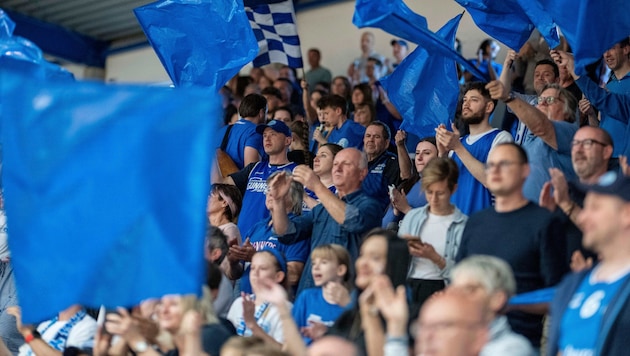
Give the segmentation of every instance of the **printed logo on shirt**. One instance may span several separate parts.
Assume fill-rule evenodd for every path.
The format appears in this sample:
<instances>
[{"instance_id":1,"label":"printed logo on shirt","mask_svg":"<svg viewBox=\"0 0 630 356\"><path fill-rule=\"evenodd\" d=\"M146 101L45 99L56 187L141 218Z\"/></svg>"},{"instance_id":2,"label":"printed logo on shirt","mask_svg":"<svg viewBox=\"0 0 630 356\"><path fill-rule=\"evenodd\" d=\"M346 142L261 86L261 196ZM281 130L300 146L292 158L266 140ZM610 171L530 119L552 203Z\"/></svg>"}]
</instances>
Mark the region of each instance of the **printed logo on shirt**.
<instances>
[{"instance_id":1,"label":"printed logo on shirt","mask_svg":"<svg viewBox=\"0 0 630 356\"><path fill-rule=\"evenodd\" d=\"M267 189L267 185L266 180L263 180L259 178L252 177L248 182L246 190L251 192L264 193L265 193Z\"/></svg>"},{"instance_id":2,"label":"printed logo on shirt","mask_svg":"<svg viewBox=\"0 0 630 356\"><path fill-rule=\"evenodd\" d=\"M323 321L321 317L321 316L314 314L309 314L308 319L307 317L307 322L310 326L311 323L320 323L328 327L330 327L334 325L334 321Z\"/></svg>"},{"instance_id":3,"label":"printed logo on shirt","mask_svg":"<svg viewBox=\"0 0 630 356\"><path fill-rule=\"evenodd\" d=\"M370 173L382 174L386 165L385 163L380 163L371 170Z\"/></svg>"},{"instance_id":4,"label":"printed logo on shirt","mask_svg":"<svg viewBox=\"0 0 630 356\"><path fill-rule=\"evenodd\" d=\"M585 301L580 310L579 314L582 319L587 319L593 316L600 309L602 300L605 296L605 291L598 290L589 296Z\"/></svg>"},{"instance_id":5,"label":"printed logo on shirt","mask_svg":"<svg viewBox=\"0 0 630 356\"><path fill-rule=\"evenodd\" d=\"M256 251L260 251L264 249L265 248L269 248L276 249L278 244L271 241L257 241L251 243L254 248Z\"/></svg>"}]
</instances>

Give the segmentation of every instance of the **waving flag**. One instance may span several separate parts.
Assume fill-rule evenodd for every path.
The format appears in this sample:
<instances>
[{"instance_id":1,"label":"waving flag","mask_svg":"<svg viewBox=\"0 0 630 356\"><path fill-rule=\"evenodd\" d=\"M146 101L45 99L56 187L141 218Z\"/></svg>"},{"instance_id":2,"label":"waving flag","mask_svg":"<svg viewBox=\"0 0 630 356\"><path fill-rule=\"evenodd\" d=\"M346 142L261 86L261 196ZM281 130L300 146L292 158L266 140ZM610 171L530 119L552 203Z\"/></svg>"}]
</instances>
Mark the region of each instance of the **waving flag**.
<instances>
[{"instance_id":1,"label":"waving flag","mask_svg":"<svg viewBox=\"0 0 630 356\"><path fill-rule=\"evenodd\" d=\"M421 137L432 136L436 133L434 129L440 124L444 124L449 128L455 114L459 91L456 64L452 59L441 56L433 56L424 48L419 46L399 64L391 75L381 79L381 83L387 92L390 100L402 115L403 121L400 128ZM457 30L462 14L460 14L444 25L436 34L448 44L454 45Z\"/></svg>"},{"instance_id":2,"label":"waving flag","mask_svg":"<svg viewBox=\"0 0 630 356\"><path fill-rule=\"evenodd\" d=\"M572 49L576 60L576 74L581 75L586 74L585 67L601 58L603 53L625 38L630 35L630 14L627 0L609 0L605 1L593 0L572 1L568 0L531 0L539 2L559 26Z\"/></svg>"},{"instance_id":3,"label":"waving flag","mask_svg":"<svg viewBox=\"0 0 630 356\"><path fill-rule=\"evenodd\" d=\"M445 42L444 40L428 29L426 19L419 15L414 13L400 0L357 0L353 20L353 24L359 28L368 27L379 28L395 36L406 39L423 47L432 55L438 55L446 57L461 63L463 67L476 76L488 80L488 76L479 71L479 69L465 59L455 50L453 45Z\"/></svg>"},{"instance_id":4,"label":"waving flag","mask_svg":"<svg viewBox=\"0 0 630 356\"><path fill-rule=\"evenodd\" d=\"M259 46L259 52L257 57L253 60L253 66L258 67L272 63L281 63L293 68L302 68L303 64L300 46L300 41L298 36L294 10L292 0L245 0L244 4L251 27L254 33Z\"/></svg>"},{"instance_id":5,"label":"waving flag","mask_svg":"<svg viewBox=\"0 0 630 356\"><path fill-rule=\"evenodd\" d=\"M213 126L208 118L221 116L218 98L207 90L120 86L73 82L61 84L19 76L4 69L0 73L0 91L4 164L2 174L12 260L24 321L28 323L40 321L75 303L91 306L132 306L144 299L170 293L199 293L203 278L203 245L206 223L205 208L208 195Z\"/></svg>"},{"instance_id":6,"label":"waving flag","mask_svg":"<svg viewBox=\"0 0 630 356\"><path fill-rule=\"evenodd\" d=\"M257 42L251 29L241 0L161 0L142 7L136 8L134 12L148 39L174 84L178 86L196 85L219 89L246 64L252 60L258 52Z\"/></svg>"},{"instance_id":7,"label":"waving flag","mask_svg":"<svg viewBox=\"0 0 630 356\"><path fill-rule=\"evenodd\" d=\"M553 21L550 17L535 0L455 0L459 4L465 8L471 15L476 25L487 34L497 40L507 45L508 47L517 51L525 44L536 26L551 48L555 47L559 45L559 37Z\"/></svg>"}]
</instances>

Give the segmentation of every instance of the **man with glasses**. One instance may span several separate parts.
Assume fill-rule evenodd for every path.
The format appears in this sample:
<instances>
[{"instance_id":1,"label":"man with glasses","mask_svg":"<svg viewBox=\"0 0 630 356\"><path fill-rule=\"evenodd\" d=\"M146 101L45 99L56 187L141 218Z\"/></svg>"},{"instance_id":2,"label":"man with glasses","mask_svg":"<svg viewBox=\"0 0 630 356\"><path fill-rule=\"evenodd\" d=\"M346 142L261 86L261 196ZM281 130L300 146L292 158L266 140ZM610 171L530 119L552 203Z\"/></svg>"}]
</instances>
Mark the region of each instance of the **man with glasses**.
<instances>
[{"instance_id":1,"label":"man with glasses","mask_svg":"<svg viewBox=\"0 0 630 356\"><path fill-rule=\"evenodd\" d=\"M585 252L582 247L582 234L579 228L577 218L582 210L584 195L569 189L565 176L559 169L551 168L550 172L551 180L544 185L540 198L540 204L553 212L559 208L565 220L568 218L571 222L567 224L568 250L569 254L568 258L574 269L582 269L588 261L584 258ZM603 128L584 126L577 131L571 143L571 154L572 164L581 184L595 184L601 176L607 172L610 160L613 153L613 142L611 137Z\"/></svg>"},{"instance_id":2,"label":"man with glasses","mask_svg":"<svg viewBox=\"0 0 630 356\"><path fill-rule=\"evenodd\" d=\"M459 261L471 255L491 255L502 259L508 263L513 270L516 281L516 295L556 285L569 267L564 258L565 240L562 225L550 212L527 199L523 193L523 188L530 171L527 155L522 147L513 143L504 143L498 145L492 150L486 163L486 180L488 187L496 198L495 206L472 215L466 225L456 260ZM530 309L526 311L516 310L507 313L508 321L514 331L526 337L535 348L539 348L542 331L542 321L545 310Z\"/></svg>"},{"instance_id":3,"label":"man with glasses","mask_svg":"<svg viewBox=\"0 0 630 356\"><path fill-rule=\"evenodd\" d=\"M506 90L502 83L498 81L492 81L487 87L493 99L502 100L514 113L517 117L529 130L521 144L530 159L530 174L526 181L523 189L525 197L532 201L538 201L542 187L550 179L549 168L558 168L570 179L575 179L576 175L571 164L571 142L578 127L574 122L576 117L577 101L569 91L554 83L544 85L538 100L538 104L535 108Z\"/></svg>"}]
</instances>

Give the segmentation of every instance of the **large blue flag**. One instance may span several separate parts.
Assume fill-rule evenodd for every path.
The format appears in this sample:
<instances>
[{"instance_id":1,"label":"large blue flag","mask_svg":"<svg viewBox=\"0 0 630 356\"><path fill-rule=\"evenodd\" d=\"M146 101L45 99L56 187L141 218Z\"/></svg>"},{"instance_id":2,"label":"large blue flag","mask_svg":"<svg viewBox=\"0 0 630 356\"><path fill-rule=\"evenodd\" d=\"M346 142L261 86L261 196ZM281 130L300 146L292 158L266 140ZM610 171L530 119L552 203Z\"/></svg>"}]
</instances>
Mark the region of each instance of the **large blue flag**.
<instances>
[{"instance_id":1,"label":"large blue flag","mask_svg":"<svg viewBox=\"0 0 630 356\"><path fill-rule=\"evenodd\" d=\"M293 68L302 68L303 64L300 45L300 41L297 29L293 4L293 0L245 0L244 4L250 24L258 42L259 48L259 52L253 62L254 67L258 67L272 63L281 63Z\"/></svg>"},{"instance_id":2,"label":"large blue flag","mask_svg":"<svg viewBox=\"0 0 630 356\"><path fill-rule=\"evenodd\" d=\"M433 136L435 133L434 129L440 124L445 124L448 128L455 114L459 91L456 63L450 58L432 55L424 47L419 46L396 67L392 74L382 79L381 83L387 92L390 100L398 110L404 119L401 128L420 137ZM457 30L462 14L460 14L445 24L436 34L448 44L454 45Z\"/></svg>"},{"instance_id":3,"label":"large blue flag","mask_svg":"<svg viewBox=\"0 0 630 356\"><path fill-rule=\"evenodd\" d=\"M147 37L174 84L178 86L197 85L219 89L246 64L253 60L258 52L258 44L250 26L241 0L161 0L145 6L137 8L134 11Z\"/></svg>"},{"instance_id":4,"label":"large blue flag","mask_svg":"<svg viewBox=\"0 0 630 356\"><path fill-rule=\"evenodd\" d=\"M454 60L462 64L464 68L479 78L483 78L489 80L488 76L479 71L480 70L460 55L454 48L453 44L447 44L444 40L428 29L426 19L419 15L414 13L404 4L402 0L357 0L355 6L355 10L353 18L353 24L359 28L368 27L379 28L395 36L406 39L423 47L433 55L440 55Z\"/></svg>"},{"instance_id":5,"label":"large blue flag","mask_svg":"<svg viewBox=\"0 0 630 356\"><path fill-rule=\"evenodd\" d=\"M581 75L586 73L585 67L601 58L603 53L625 38L630 35L630 13L627 0L583 0L579 1L565 0L530 0L534 2L538 1L542 6L557 23L572 49L575 56L576 74Z\"/></svg>"},{"instance_id":6,"label":"large blue flag","mask_svg":"<svg viewBox=\"0 0 630 356\"><path fill-rule=\"evenodd\" d=\"M200 293L204 274L203 243L206 224L205 210L209 185L213 124L211 118L221 116L218 96L208 90L120 86L74 82L62 84L32 79L3 70L0 74L0 91L4 149L3 177L10 246L20 302L25 323L39 322L75 303L91 306L132 306L146 298L171 293Z\"/></svg>"},{"instance_id":7,"label":"large blue flag","mask_svg":"<svg viewBox=\"0 0 630 356\"><path fill-rule=\"evenodd\" d=\"M559 43L559 37L553 21L534 0L454 0L469 12L476 25L488 35L505 44L510 48L518 51L525 43L536 26L551 48L556 47Z\"/></svg>"}]
</instances>

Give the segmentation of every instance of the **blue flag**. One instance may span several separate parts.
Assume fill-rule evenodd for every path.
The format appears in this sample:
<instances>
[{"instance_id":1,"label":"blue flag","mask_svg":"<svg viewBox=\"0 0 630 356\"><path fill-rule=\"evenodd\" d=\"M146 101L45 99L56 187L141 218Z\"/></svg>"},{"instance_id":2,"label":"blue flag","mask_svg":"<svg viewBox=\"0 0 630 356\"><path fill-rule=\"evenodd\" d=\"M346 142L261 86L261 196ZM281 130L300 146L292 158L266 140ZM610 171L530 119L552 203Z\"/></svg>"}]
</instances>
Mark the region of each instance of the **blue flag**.
<instances>
[{"instance_id":1,"label":"blue flag","mask_svg":"<svg viewBox=\"0 0 630 356\"><path fill-rule=\"evenodd\" d=\"M531 0L539 2L542 6L557 23L572 49L575 56L575 70L578 75L586 74L585 67L601 58L603 53L625 38L630 35L630 13L627 0L583 0L579 1L563 0Z\"/></svg>"},{"instance_id":2,"label":"blue flag","mask_svg":"<svg viewBox=\"0 0 630 356\"><path fill-rule=\"evenodd\" d=\"M208 90L121 86L74 82L62 84L32 79L3 70L0 74L1 117L3 121L3 178L9 239L16 281L24 322L29 323L41 321L75 303L93 307L103 304L109 307L134 305L144 299L171 293L200 293L205 265L203 253L212 148L213 118L221 117L218 96Z\"/></svg>"},{"instance_id":3,"label":"blue flag","mask_svg":"<svg viewBox=\"0 0 630 356\"><path fill-rule=\"evenodd\" d=\"M221 1L205 0L161 0L142 7L136 8L134 12L148 39L174 84L178 86L197 85L219 89L258 53L258 45L249 23L241 0L225 0Z\"/></svg>"},{"instance_id":4,"label":"blue flag","mask_svg":"<svg viewBox=\"0 0 630 356\"><path fill-rule=\"evenodd\" d=\"M9 17L1 8L0 10L0 39L3 39L11 37L15 28L15 24Z\"/></svg>"},{"instance_id":5,"label":"blue flag","mask_svg":"<svg viewBox=\"0 0 630 356\"><path fill-rule=\"evenodd\" d=\"M455 114L459 91L456 63L450 58L432 55L424 47L419 46L396 67L392 74L382 79L381 82L391 101L404 118L400 128L421 137L436 135L434 129L440 124L444 124L450 128L450 123ZM453 46L462 13L445 24L436 34L445 42Z\"/></svg>"},{"instance_id":6,"label":"blue flag","mask_svg":"<svg viewBox=\"0 0 630 356\"><path fill-rule=\"evenodd\" d=\"M497 40L507 45L508 47L517 51L525 44L535 27L537 27L551 48L558 46L559 42L559 37L553 21L549 15L544 12L541 6L535 4L535 0L503 0L499 1L493 0L454 0L459 4L465 8L470 14L477 26L487 34Z\"/></svg>"},{"instance_id":7,"label":"blue flag","mask_svg":"<svg viewBox=\"0 0 630 356\"><path fill-rule=\"evenodd\" d=\"M245 0L244 4L251 27L254 33L259 46L259 52L253 62L254 67L258 67L272 63L281 63L293 68L302 68L303 64L300 46L300 42L297 30L293 5L293 0Z\"/></svg>"},{"instance_id":8,"label":"blue flag","mask_svg":"<svg viewBox=\"0 0 630 356\"><path fill-rule=\"evenodd\" d=\"M414 13L400 0L357 0L355 6L355 10L353 18L353 24L359 28L368 27L372 27L381 29L395 36L406 39L423 47L433 55L440 55L454 60L462 64L464 68L479 78L483 78L487 81L489 80L488 76L479 71L480 70L460 55L454 48L452 44L448 44L428 29L426 19L419 15Z\"/></svg>"}]
</instances>

